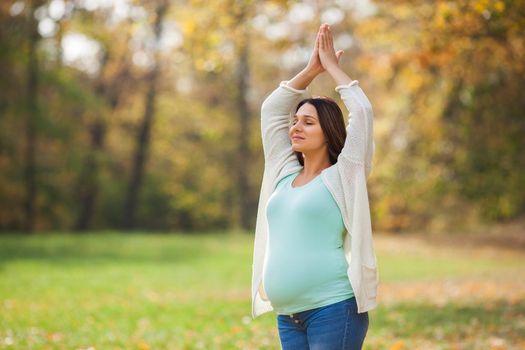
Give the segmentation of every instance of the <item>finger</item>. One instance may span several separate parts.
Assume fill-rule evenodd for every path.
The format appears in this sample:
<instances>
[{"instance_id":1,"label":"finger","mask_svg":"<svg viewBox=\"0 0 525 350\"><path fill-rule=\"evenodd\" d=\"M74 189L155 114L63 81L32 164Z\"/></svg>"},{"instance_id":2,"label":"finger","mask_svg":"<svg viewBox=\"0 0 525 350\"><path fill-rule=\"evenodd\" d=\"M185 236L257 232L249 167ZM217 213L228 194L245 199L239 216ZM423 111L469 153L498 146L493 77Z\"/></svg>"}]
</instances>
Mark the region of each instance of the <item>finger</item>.
<instances>
[{"instance_id":1,"label":"finger","mask_svg":"<svg viewBox=\"0 0 525 350\"><path fill-rule=\"evenodd\" d=\"M343 50L340 50L336 52L336 57L339 62L341 56L342 56L344 52Z\"/></svg>"},{"instance_id":2,"label":"finger","mask_svg":"<svg viewBox=\"0 0 525 350\"><path fill-rule=\"evenodd\" d=\"M320 32L318 32L316 36L315 45L314 44L314 49L317 50L319 49L320 41Z\"/></svg>"},{"instance_id":3,"label":"finger","mask_svg":"<svg viewBox=\"0 0 525 350\"><path fill-rule=\"evenodd\" d=\"M327 38L329 47L332 47L333 45L333 38L332 33L330 27L328 27L327 30Z\"/></svg>"},{"instance_id":4,"label":"finger","mask_svg":"<svg viewBox=\"0 0 525 350\"><path fill-rule=\"evenodd\" d=\"M320 29L319 33L322 34L326 35L327 31L327 25L325 24L323 24Z\"/></svg>"},{"instance_id":5,"label":"finger","mask_svg":"<svg viewBox=\"0 0 525 350\"><path fill-rule=\"evenodd\" d=\"M331 33L328 28L326 38L326 46L328 50L333 50L333 46Z\"/></svg>"},{"instance_id":6,"label":"finger","mask_svg":"<svg viewBox=\"0 0 525 350\"><path fill-rule=\"evenodd\" d=\"M323 46L324 49L327 50L330 48L329 43L329 38L328 25L325 24L321 33L322 42Z\"/></svg>"},{"instance_id":7,"label":"finger","mask_svg":"<svg viewBox=\"0 0 525 350\"><path fill-rule=\"evenodd\" d=\"M326 50L327 48L327 39L325 33L321 33L320 48L321 49Z\"/></svg>"}]
</instances>

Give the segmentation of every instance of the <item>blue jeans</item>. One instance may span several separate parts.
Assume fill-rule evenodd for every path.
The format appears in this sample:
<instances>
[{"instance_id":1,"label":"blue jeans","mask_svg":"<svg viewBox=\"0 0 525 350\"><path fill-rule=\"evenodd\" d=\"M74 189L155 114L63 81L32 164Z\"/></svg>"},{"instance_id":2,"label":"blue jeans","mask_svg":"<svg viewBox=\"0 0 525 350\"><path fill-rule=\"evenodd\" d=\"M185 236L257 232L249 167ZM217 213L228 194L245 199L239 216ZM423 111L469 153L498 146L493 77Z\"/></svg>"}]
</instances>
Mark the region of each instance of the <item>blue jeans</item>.
<instances>
[{"instance_id":1,"label":"blue jeans","mask_svg":"<svg viewBox=\"0 0 525 350\"><path fill-rule=\"evenodd\" d=\"M368 328L369 323L368 312L361 313L357 313L357 305L354 297L325 306L304 311L289 315L277 315L278 328L281 345L283 350L361 350Z\"/></svg>"}]
</instances>

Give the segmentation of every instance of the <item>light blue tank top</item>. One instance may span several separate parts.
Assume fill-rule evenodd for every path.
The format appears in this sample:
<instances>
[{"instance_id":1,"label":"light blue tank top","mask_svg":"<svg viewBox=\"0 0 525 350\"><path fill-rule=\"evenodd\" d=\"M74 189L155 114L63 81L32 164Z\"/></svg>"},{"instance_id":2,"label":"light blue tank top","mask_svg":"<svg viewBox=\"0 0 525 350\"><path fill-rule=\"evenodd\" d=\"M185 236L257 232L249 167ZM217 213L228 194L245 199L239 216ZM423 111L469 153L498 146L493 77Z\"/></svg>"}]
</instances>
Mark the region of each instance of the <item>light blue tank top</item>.
<instances>
[{"instance_id":1,"label":"light blue tank top","mask_svg":"<svg viewBox=\"0 0 525 350\"><path fill-rule=\"evenodd\" d=\"M263 282L268 298L277 314L291 314L331 304L355 296L346 273L348 265L344 255L343 240L345 229L340 210L326 186L319 175L306 184L298 187L292 187L292 183L299 172L287 176L280 181L268 201L266 210L269 228L268 249L264 267Z\"/></svg>"}]
</instances>

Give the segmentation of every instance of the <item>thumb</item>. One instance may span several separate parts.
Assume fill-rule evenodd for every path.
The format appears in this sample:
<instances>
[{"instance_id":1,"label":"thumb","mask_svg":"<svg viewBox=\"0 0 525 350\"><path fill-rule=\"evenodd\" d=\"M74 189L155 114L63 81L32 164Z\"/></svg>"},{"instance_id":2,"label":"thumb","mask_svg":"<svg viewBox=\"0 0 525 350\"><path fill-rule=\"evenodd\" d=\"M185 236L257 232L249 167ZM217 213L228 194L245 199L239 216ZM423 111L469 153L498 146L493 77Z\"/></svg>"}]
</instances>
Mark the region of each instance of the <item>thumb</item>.
<instances>
[{"instance_id":1,"label":"thumb","mask_svg":"<svg viewBox=\"0 0 525 350\"><path fill-rule=\"evenodd\" d=\"M341 56L342 56L344 52L343 50L340 50L336 52L336 57L339 62Z\"/></svg>"}]
</instances>

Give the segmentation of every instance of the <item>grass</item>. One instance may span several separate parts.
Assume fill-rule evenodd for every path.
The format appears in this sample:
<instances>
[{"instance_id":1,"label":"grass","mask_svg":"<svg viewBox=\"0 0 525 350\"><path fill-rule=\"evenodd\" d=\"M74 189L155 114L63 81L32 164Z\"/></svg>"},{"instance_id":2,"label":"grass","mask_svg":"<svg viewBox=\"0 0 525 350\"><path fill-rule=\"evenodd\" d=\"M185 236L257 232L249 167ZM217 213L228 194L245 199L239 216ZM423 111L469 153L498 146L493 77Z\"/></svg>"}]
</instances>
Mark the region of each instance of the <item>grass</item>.
<instances>
[{"instance_id":1,"label":"grass","mask_svg":"<svg viewBox=\"0 0 525 350\"><path fill-rule=\"evenodd\" d=\"M274 314L268 312L255 320L251 318L250 286L253 239L252 235L215 233L194 235L109 232L83 235L61 234L24 236L0 235L0 349L138 349L280 349ZM420 237L397 238L378 234L375 240L380 270L379 307L370 312L370 325L364 349L525 349L525 282L523 278L525 253L497 248L434 244Z\"/></svg>"}]
</instances>

